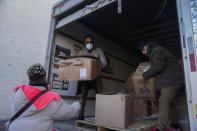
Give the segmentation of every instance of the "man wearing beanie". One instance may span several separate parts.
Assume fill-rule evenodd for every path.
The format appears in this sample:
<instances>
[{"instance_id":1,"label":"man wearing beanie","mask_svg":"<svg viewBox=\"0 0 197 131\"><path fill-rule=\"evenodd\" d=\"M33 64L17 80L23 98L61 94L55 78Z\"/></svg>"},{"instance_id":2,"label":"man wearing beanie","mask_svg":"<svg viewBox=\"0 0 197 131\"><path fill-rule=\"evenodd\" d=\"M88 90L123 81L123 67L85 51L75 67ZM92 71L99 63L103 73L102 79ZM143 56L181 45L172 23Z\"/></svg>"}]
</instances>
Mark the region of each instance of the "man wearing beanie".
<instances>
[{"instance_id":1,"label":"man wearing beanie","mask_svg":"<svg viewBox=\"0 0 197 131\"><path fill-rule=\"evenodd\" d=\"M150 67L147 71L143 73L141 78L142 80L146 80L150 78L150 77L154 77L155 79L154 88L155 86L155 91L158 92L158 91L162 94L159 98L159 117L158 121L157 128L152 129L152 131L164 131L171 119L172 122L170 128L172 128L178 130L177 123L177 119L176 112L171 104L175 96L178 89L182 83L183 81L182 77L183 79L182 71L177 59L174 55L164 48L158 45L158 43L154 41L146 41L148 42L144 42L140 43L139 49L141 50L142 54L143 54L149 58L150 63Z\"/></svg>"}]
</instances>

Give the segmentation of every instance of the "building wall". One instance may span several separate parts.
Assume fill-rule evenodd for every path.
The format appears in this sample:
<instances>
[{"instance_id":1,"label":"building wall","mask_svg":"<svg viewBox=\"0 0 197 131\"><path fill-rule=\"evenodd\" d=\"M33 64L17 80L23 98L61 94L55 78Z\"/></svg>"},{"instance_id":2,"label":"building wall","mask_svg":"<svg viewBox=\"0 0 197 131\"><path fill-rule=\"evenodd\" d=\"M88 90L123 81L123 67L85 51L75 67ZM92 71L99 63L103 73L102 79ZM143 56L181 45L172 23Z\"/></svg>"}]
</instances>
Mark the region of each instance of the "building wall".
<instances>
[{"instance_id":1,"label":"building wall","mask_svg":"<svg viewBox=\"0 0 197 131\"><path fill-rule=\"evenodd\" d=\"M44 59L46 46L51 9L52 5L58 0L32 0L34 1L28 0L0 0L0 106L0 120L7 119L9 116L9 112L10 108L9 99L11 93L11 89L17 85L29 83L26 75L26 71L29 66L30 65L38 62L42 64L44 63Z\"/></svg>"}]
</instances>

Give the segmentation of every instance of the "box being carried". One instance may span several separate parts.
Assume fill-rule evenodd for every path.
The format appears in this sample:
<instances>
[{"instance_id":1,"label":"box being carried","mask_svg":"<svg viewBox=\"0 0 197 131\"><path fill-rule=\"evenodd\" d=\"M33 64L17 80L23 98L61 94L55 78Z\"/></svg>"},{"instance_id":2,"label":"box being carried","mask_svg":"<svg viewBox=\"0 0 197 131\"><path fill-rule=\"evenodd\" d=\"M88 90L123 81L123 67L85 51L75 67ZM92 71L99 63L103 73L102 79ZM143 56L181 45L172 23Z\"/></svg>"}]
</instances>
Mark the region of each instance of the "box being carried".
<instances>
[{"instance_id":1,"label":"box being carried","mask_svg":"<svg viewBox=\"0 0 197 131\"><path fill-rule=\"evenodd\" d=\"M150 67L150 63L148 62L144 62L146 63L140 63L140 64L134 73L133 77L133 81L134 89L136 93L136 97L139 98L153 98L155 97L154 84L154 78L152 77L145 81L143 81L141 80L142 74L142 73L147 71Z\"/></svg>"},{"instance_id":2,"label":"box being carried","mask_svg":"<svg viewBox=\"0 0 197 131\"><path fill-rule=\"evenodd\" d=\"M95 117L95 121L96 125L109 127L124 128L125 128L130 125L133 120L134 106L134 100L133 96L131 96L123 94L117 94L109 95L101 94L97 94L96 97L96 106Z\"/></svg>"},{"instance_id":3,"label":"box being carried","mask_svg":"<svg viewBox=\"0 0 197 131\"><path fill-rule=\"evenodd\" d=\"M82 81L89 80L93 80L100 75L100 72L98 70L99 61L95 59L91 58L86 58L81 57L77 58L73 58L65 60L59 62L59 80L75 80Z\"/></svg>"},{"instance_id":4,"label":"box being carried","mask_svg":"<svg viewBox=\"0 0 197 131\"><path fill-rule=\"evenodd\" d=\"M146 63L142 63L137 67L136 71L131 74L128 79L124 85L124 89L125 87L126 91L131 92L135 91L136 95L136 98L153 98L155 97L154 84L154 78L152 77L145 81L141 81L142 73L146 71L150 68L150 63L148 62L144 62Z\"/></svg>"},{"instance_id":5,"label":"box being carried","mask_svg":"<svg viewBox=\"0 0 197 131\"><path fill-rule=\"evenodd\" d=\"M133 81L133 77L134 73L132 72L126 82L125 82L123 87L124 87L127 92L134 92Z\"/></svg>"}]
</instances>

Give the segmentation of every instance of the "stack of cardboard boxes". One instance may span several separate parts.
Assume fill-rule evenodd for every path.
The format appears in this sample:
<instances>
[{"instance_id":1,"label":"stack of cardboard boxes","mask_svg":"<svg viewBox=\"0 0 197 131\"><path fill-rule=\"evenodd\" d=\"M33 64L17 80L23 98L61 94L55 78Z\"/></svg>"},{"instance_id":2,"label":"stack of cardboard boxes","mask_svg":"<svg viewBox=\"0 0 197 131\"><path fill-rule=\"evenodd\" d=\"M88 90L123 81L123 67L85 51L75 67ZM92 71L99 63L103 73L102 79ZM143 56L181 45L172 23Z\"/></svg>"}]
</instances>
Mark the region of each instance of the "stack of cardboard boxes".
<instances>
[{"instance_id":1,"label":"stack of cardboard boxes","mask_svg":"<svg viewBox=\"0 0 197 131\"><path fill-rule=\"evenodd\" d=\"M138 119L146 117L152 114L157 112L157 108L152 104L153 102L149 100L155 98L154 85L154 78L151 78L145 81L141 80L142 73L146 71L150 68L150 64L147 62L145 63L141 63L138 67L135 72L130 75L124 86L127 95L123 94L113 94L109 95L103 94L96 95L96 108L95 121L97 125L104 126L121 128L125 128L132 123L133 120L137 118Z\"/></svg>"},{"instance_id":2,"label":"stack of cardboard boxes","mask_svg":"<svg viewBox=\"0 0 197 131\"><path fill-rule=\"evenodd\" d=\"M155 96L154 92L154 88L153 84L154 80L153 77L146 81L142 81L141 78L142 73L147 70L150 66L149 63L141 63L138 67L135 72L131 74L129 78L125 84L124 87L126 91L126 94L97 94L96 97L96 102L95 121L96 125L103 126L121 128L125 128L129 125L131 124L135 117L144 117L148 115L149 115L148 105L142 100L139 99L144 98L154 98ZM77 80L81 81L86 80L92 80L99 76L101 74L98 70L98 64L99 64L98 60L93 59L89 58L72 58L74 59L70 59L63 61L62 60L59 64L59 79L62 80Z\"/></svg>"}]
</instances>

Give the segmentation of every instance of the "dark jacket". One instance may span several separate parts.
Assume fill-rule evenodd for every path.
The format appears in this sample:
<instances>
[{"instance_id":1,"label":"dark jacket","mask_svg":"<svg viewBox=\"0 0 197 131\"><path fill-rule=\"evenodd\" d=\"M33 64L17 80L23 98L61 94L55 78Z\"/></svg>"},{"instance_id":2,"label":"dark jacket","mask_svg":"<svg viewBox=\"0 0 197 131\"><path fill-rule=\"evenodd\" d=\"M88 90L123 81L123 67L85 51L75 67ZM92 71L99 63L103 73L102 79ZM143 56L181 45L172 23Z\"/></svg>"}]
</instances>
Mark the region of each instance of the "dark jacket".
<instances>
[{"instance_id":1,"label":"dark jacket","mask_svg":"<svg viewBox=\"0 0 197 131\"><path fill-rule=\"evenodd\" d=\"M155 45L153 45L150 49L150 58L149 56L150 64L150 69L143 73L142 75L144 79L147 79L153 76L155 77L155 90L157 91L165 87L177 85L181 85L183 82L183 72L179 63L178 62L177 58L167 50L162 47Z\"/></svg>"}]
</instances>

